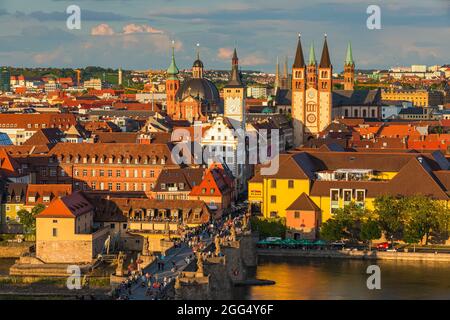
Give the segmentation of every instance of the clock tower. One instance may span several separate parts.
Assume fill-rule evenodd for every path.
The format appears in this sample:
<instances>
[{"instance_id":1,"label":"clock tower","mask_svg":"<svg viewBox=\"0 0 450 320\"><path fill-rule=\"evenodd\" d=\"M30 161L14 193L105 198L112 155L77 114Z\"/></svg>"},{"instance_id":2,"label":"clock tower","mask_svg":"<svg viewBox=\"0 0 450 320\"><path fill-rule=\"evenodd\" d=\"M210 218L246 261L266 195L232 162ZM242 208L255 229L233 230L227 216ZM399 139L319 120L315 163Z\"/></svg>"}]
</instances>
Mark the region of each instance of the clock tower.
<instances>
[{"instance_id":1,"label":"clock tower","mask_svg":"<svg viewBox=\"0 0 450 320\"><path fill-rule=\"evenodd\" d=\"M245 130L245 87L242 82L241 76L239 70L238 59L236 49L234 49L232 60L232 65L231 76L229 81L223 90L224 106L224 117L228 118L234 129L240 129Z\"/></svg>"}]
</instances>

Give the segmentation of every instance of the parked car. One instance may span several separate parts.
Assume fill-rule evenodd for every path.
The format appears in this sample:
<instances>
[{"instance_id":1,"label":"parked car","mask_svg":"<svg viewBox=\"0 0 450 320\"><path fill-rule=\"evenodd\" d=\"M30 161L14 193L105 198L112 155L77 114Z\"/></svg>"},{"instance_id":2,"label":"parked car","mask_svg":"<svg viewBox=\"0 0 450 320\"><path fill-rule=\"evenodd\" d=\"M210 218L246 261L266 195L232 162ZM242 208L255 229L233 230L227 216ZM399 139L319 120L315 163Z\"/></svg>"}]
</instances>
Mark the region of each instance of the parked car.
<instances>
[{"instance_id":1,"label":"parked car","mask_svg":"<svg viewBox=\"0 0 450 320\"><path fill-rule=\"evenodd\" d=\"M379 250L386 250L388 249L390 244L387 242L384 242L377 244L376 248Z\"/></svg>"},{"instance_id":2,"label":"parked car","mask_svg":"<svg viewBox=\"0 0 450 320\"><path fill-rule=\"evenodd\" d=\"M377 244L377 250L384 251L397 251L397 250L391 243L387 242L384 242Z\"/></svg>"}]
</instances>

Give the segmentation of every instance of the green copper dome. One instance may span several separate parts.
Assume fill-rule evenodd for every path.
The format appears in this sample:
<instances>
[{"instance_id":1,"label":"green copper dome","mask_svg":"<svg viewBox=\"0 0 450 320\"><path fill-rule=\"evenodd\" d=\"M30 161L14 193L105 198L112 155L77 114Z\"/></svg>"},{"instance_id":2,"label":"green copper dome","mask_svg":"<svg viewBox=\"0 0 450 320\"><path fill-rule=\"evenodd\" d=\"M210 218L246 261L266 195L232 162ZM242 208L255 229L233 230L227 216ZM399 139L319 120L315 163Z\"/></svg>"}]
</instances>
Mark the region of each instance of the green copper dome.
<instances>
[{"instance_id":1,"label":"green copper dome","mask_svg":"<svg viewBox=\"0 0 450 320\"><path fill-rule=\"evenodd\" d=\"M172 48L172 58L171 63L167 70L167 74L169 75L169 79L176 79L178 74L179 74L179 70L176 64L174 54L174 48Z\"/></svg>"}]
</instances>

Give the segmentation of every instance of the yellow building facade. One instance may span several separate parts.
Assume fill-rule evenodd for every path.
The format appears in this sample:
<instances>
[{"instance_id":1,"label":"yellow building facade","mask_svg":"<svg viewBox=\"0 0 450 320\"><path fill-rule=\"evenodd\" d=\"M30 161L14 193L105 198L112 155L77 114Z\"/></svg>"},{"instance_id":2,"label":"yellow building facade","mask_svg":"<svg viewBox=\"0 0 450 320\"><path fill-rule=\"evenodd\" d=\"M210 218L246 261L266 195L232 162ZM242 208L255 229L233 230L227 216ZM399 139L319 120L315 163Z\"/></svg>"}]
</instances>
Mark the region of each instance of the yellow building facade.
<instances>
[{"instance_id":1,"label":"yellow building facade","mask_svg":"<svg viewBox=\"0 0 450 320\"><path fill-rule=\"evenodd\" d=\"M443 104L443 95L439 92L435 91L419 90L386 90L382 92L382 100L393 100L408 101L412 102L414 106L418 106L422 107L427 106L435 106Z\"/></svg>"},{"instance_id":2,"label":"yellow building facade","mask_svg":"<svg viewBox=\"0 0 450 320\"><path fill-rule=\"evenodd\" d=\"M320 222L323 223L332 217L335 210L344 207L352 202L369 210L374 210L374 200L380 195L400 195L409 196L418 194L429 196L448 204L447 186L448 162L442 161L438 154L419 155L415 154L386 154L350 152L300 152L295 154L285 155L280 155L280 168L278 174L271 176L263 176L257 171L254 178L249 181L248 198L253 213L257 213L266 218L286 218L288 209L304 192L320 210ZM438 169L436 172L430 171L430 167ZM438 162L443 168L437 168ZM435 181L441 177L442 180Z\"/></svg>"}]
</instances>

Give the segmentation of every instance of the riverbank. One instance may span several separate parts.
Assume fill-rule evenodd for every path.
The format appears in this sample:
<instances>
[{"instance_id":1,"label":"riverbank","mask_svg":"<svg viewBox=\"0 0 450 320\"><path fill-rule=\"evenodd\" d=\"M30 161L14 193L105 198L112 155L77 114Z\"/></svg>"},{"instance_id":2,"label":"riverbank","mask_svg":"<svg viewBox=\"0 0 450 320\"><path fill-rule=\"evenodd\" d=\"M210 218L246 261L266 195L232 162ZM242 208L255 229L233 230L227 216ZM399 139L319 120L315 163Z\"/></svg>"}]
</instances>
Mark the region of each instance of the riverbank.
<instances>
[{"instance_id":1,"label":"riverbank","mask_svg":"<svg viewBox=\"0 0 450 320\"><path fill-rule=\"evenodd\" d=\"M263 249L257 248L257 256L293 257L316 258L343 259L374 260L414 261L424 261L443 262L450 263L450 254L444 253L425 253L403 252L366 251L335 250L306 250L284 249Z\"/></svg>"}]
</instances>

